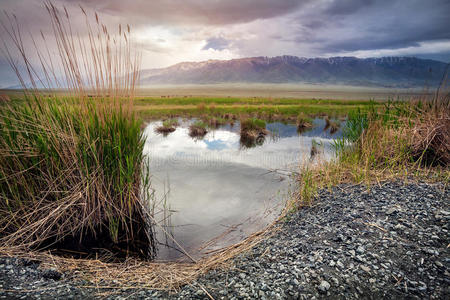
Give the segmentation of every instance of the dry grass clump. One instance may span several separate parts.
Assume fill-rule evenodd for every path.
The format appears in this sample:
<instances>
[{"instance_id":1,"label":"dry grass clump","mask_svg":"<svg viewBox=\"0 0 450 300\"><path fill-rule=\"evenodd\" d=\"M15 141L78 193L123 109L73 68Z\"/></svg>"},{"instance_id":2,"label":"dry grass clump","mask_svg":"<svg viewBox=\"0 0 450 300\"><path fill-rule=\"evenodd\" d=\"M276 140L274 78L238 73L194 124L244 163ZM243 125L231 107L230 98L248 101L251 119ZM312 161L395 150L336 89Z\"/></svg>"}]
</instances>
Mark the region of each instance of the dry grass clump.
<instances>
[{"instance_id":1,"label":"dry grass clump","mask_svg":"<svg viewBox=\"0 0 450 300\"><path fill-rule=\"evenodd\" d=\"M297 117L297 127L299 130L303 130L308 128L312 128L313 124L312 119L304 114L305 113L300 113Z\"/></svg>"},{"instance_id":2,"label":"dry grass clump","mask_svg":"<svg viewBox=\"0 0 450 300\"><path fill-rule=\"evenodd\" d=\"M200 111L205 111L206 109L206 104L204 103L201 103L197 104L197 109Z\"/></svg>"},{"instance_id":3,"label":"dry grass clump","mask_svg":"<svg viewBox=\"0 0 450 300\"><path fill-rule=\"evenodd\" d=\"M23 59L20 67L6 42L3 52L24 88L26 98L25 103L12 103L0 111L0 244L5 247L24 250L61 247L90 252L94 248L106 248L123 256L134 254L152 258L156 252L152 229L145 213L148 202L142 190L148 183L148 177L143 175L144 165L143 149L144 143L139 121L132 111L132 100L139 75L140 53L133 56L129 39L130 28L123 32L120 26L118 36L111 35L95 14L96 26L91 26L85 11L89 40L85 43L72 31L68 10L60 10L48 1L45 5L52 24L59 55L50 55L48 49L39 48L32 36L42 73L37 72L27 55L18 20L6 14L10 26L0 23L8 33L13 46ZM44 92L52 94L52 87L64 88L71 97L45 97L39 85L48 89ZM64 74L56 72L55 65L62 65ZM99 96L89 100L89 93ZM124 102L120 100L124 97L130 101ZM41 35L45 45L46 37Z\"/></svg>"},{"instance_id":4,"label":"dry grass clump","mask_svg":"<svg viewBox=\"0 0 450 300\"><path fill-rule=\"evenodd\" d=\"M325 125L324 130L330 130L330 134L334 134L335 133L339 130L340 124L338 121L330 120L328 116L326 116L325 119Z\"/></svg>"},{"instance_id":5,"label":"dry grass clump","mask_svg":"<svg viewBox=\"0 0 450 300\"><path fill-rule=\"evenodd\" d=\"M411 154L415 160L419 160L425 163L436 164L447 166L450 164L450 119L449 108L447 108L435 113L429 113L423 116L422 120L414 125L411 131L411 139L410 144L411 150Z\"/></svg>"},{"instance_id":6,"label":"dry grass clump","mask_svg":"<svg viewBox=\"0 0 450 300\"><path fill-rule=\"evenodd\" d=\"M357 111L350 114L346 126L343 130L344 138L336 140L335 145L337 156L333 161L321 163L303 170L298 177L299 187L297 198L297 206L310 205L318 188L329 187L345 182L373 184L388 179L405 179L418 178L431 181L440 181L447 185L450 179L449 163L450 159L450 115L449 94L447 86L441 86L437 95L432 99L413 99L408 102L386 102L384 107L380 109L373 107L366 112Z\"/></svg>"},{"instance_id":7,"label":"dry grass clump","mask_svg":"<svg viewBox=\"0 0 450 300\"><path fill-rule=\"evenodd\" d=\"M300 113L297 117L296 121L297 127L297 133L300 134L304 132L313 127L313 122L311 118L307 116L303 113Z\"/></svg>"}]
</instances>

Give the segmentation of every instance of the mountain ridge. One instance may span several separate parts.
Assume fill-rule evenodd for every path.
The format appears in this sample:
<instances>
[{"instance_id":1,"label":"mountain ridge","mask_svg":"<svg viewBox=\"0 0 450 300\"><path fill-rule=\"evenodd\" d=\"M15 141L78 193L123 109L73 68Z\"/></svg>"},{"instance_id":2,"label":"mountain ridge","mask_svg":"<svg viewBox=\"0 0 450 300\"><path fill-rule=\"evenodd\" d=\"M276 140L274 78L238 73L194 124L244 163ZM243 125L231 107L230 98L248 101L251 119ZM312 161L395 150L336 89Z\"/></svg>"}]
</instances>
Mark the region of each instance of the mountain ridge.
<instances>
[{"instance_id":1,"label":"mountain ridge","mask_svg":"<svg viewBox=\"0 0 450 300\"><path fill-rule=\"evenodd\" d=\"M374 58L340 57L318 58L311 58L283 55L284 56L268 57L263 56L233 59L229 60L210 60L198 62L181 62L165 68L142 70L141 75L141 85L164 84L207 84L230 83L311 83L360 85L393 87L434 86L438 85L447 67L447 63L429 59L422 59L414 57L394 56Z\"/></svg>"}]
</instances>

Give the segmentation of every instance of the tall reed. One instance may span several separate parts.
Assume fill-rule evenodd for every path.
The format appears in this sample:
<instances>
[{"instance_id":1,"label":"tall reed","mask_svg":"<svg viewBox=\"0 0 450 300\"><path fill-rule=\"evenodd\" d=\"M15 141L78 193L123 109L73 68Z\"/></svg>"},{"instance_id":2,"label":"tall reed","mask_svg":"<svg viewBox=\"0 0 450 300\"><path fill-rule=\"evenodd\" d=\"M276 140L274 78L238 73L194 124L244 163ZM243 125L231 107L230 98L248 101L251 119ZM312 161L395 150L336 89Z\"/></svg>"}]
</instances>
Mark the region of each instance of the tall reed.
<instances>
[{"instance_id":1,"label":"tall reed","mask_svg":"<svg viewBox=\"0 0 450 300\"><path fill-rule=\"evenodd\" d=\"M86 18L87 35L86 40L72 30L70 16L66 8L59 9L47 0L45 7L49 15L59 56L53 57L47 46L43 50L37 46L35 37L30 36L39 60L37 67L29 58L17 18L6 15L8 23L2 25L22 60L20 65L15 61L10 45L5 43L3 51L24 89L27 102L17 104L12 102L0 110L0 239L4 245L29 249L59 245L87 250L93 247L104 247L151 258L155 253L155 241L146 213L148 205L142 191L149 184L148 175L142 176L145 160L143 149L145 141L140 129L141 124L132 111L132 102L139 76L140 53L132 51L129 25L125 31L119 26L117 35L112 36L95 13L95 26L90 24L87 12L81 8ZM55 88L63 90L64 96L43 97L54 92ZM42 34L41 38L45 42L49 39Z\"/></svg>"},{"instance_id":2,"label":"tall reed","mask_svg":"<svg viewBox=\"0 0 450 300\"><path fill-rule=\"evenodd\" d=\"M363 182L369 185L387 179L402 179L419 178L429 180L438 180L448 184L450 177L450 91L445 74L441 85L434 96L430 98L411 99L407 101L388 101L381 107L374 104L364 111L358 110L350 113L343 131L343 138L335 140L336 156L334 160L313 166L308 166L303 169L298 177L299 187L297 201L298 206L310 206L318 188L329 187L345 182L359 183Z\"/></svg>"}]
</instances>

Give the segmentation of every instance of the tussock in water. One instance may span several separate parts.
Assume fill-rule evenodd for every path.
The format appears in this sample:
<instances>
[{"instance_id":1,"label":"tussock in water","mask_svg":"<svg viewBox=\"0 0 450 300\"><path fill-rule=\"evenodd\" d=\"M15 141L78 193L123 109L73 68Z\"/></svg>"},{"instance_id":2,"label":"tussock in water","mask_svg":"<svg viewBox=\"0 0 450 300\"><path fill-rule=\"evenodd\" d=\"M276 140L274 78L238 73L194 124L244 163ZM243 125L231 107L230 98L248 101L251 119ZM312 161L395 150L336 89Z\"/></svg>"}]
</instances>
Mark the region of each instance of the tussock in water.
<instances>
[{"instance_id":1,"label":"tussock in water","mask_svg":"<svg viewBox=\"0 0 450 300\"><path fill-rule=\"evenodd\" d=\"M164 121L163 121L162 125L156 128L155 129L156 132L164 135L165 136L175 131L177 126L179 125L177 120L175 119L169 119Z\"/></svg>"},{"instance_id":2,"label":"tussock in water","mask_svg":"<svg viewBox=\"0 0 450 300\"><path fill-rule=\"evenodd\" d=\"M241 119L240 138L241 145L248 148L263 144L265 140L265 136L269 133L266 129L266 122L262 120L254 118L249 118L247 119Z\"/></svg>"},{"instance_id":3,"label":"tussock in water","mask_svg":"<svg viewBox=\"0 0 450 300\"><path fill-rule=\"evenodd\" d=\"M208 132L206 128L207 126L206 124L200 121L198 121L193 124L189 126L189 136L193 138L203 138L207 133Z\"/></svg>"}]
</instances>

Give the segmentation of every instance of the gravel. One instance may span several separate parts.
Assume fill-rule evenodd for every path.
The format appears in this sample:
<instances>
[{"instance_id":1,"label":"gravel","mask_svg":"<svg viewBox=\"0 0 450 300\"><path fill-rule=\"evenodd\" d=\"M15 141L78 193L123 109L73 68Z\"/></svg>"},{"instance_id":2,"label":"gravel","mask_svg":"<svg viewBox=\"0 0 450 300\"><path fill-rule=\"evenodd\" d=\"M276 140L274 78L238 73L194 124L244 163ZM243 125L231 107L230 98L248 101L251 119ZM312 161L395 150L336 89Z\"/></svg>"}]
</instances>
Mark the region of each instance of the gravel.
<instances>
[{"instance_id":1,"label":"gravel","mask_svg":"<svg viewBox=\"0 0 450 300\"><path fill-rule=\"evenodd\" d=\"M246 253L241 254L233 260L233 268L226 270L213 270L174 294L151 290L133 289L123 290L107 297L113 299L169 298L174 299L203 299L208 297L205 291L216 299L326 299L331 298L364 299L450 299L450 249L449 228L450 220L449 191L440 184L434 185L423 183L404 184L399 182L389 182L380 187L374 186L369 193L364 186L339 186L330 191L321 191L314 207L303 209L291 215L277 225L280 230ZM96 290L80 287L89 283L73 279L71 274L61 274L54 270L41 270L38 262L12 258L0 258L0 298L35 299L84 299L100 297Z\"/></svg>"}]
</instances>

